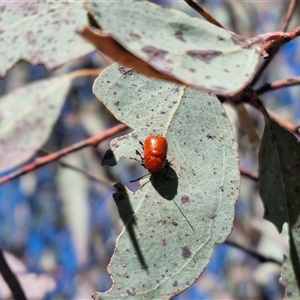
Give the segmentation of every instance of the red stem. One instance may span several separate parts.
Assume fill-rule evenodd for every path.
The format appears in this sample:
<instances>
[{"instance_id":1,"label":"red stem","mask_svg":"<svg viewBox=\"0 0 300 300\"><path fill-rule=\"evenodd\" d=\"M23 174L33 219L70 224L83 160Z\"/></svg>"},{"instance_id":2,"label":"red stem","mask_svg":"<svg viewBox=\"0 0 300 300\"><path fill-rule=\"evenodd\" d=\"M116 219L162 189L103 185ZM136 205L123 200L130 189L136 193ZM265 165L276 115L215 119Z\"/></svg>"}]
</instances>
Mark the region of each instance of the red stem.
<instances>
[{"instance_id":1,"label":"red stem","mask_svg":"<svg viewBox=\"0 0 300 300\"><path fill-rule=\"evenodd\" d=\"M4 177L0 178L0 185L10 181L25 174L34 170L44 165L57 160L66 155L79 150L88 146L95 146L104 140L125 130L129 128L123 124L119 124L99 134L84 140L62 149L52 153L36 159L31 163L15 171Z\"/></svg>"}]
</instances>

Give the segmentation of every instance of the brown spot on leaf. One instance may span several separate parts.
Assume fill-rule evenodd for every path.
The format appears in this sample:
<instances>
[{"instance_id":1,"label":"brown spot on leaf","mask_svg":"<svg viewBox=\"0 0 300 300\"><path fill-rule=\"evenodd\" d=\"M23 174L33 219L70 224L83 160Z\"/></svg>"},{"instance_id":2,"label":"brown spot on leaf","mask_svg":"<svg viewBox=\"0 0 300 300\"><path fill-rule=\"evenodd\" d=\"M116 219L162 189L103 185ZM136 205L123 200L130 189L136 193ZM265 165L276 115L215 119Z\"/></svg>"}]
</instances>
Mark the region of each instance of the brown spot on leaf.
<instances>
[{"instance_id":1,"label":"brown spot on leaf","mask_svg":"<svg viewBox=\"0 0 300 300\"><path fill-rule=\"evenodd\" d=\"M216 213L215 212L210 214L210 219L214 219L216 217Z\"/></svg>"},{"instance_id":2,"label":"brown spot on leaf","mask_svg":"<svg viewBox=\"0 0 300 300\"><path fill-rule=\"evenodd\" d=\"M190 202L190 200L188 196L186 195L184 196L182 196L181 199L181 203L185 204Z\"/></svg>"},{"instance_id":3,"label":"brown spot on leaf","mask_svg":"<svg viewBox=\"0 0 300 300\"><path fill-rule=\"evenodd\" d=\"M192 58L199 59L203 61L208 64L209 64L211 60L221 55L222 55L222 53L221 51L213 50L201 51L203 50L190 50L186 52L188 56L191 56Z\"/></svg>"},{"instance_id":4,"label":"brown spot on leaf","mask_svg":"<svg viewBox=\"0 0 300 300\"><path fill-rule=\"evenodd\" d=\"M164 58L165 55L169 52L162 49L159 49L152 46L147 46L142 48L142 51L149 55L150 58L155 59L160 59Z\"/></svg>"},{"instance_id":5,"label":"brown spot on leaf","mask_svg":"<svg viewBox=\"0 0 300 300\"><path fill-rule=\"evenodd\" d=\"M135 289L136 288L132 288L132 290L129 290L129 289L126 291L129 296L132 296L136 294Z\"/></svg>"},{"instance_id":6,"label":"brown spot on leaf","mask_svg":"<svg viewBox=\"0 0 300 300\"><path fill-rule=\"evenodd\" d=\"M31 45L35 45L37 42L34 32L30 30L30 31L27 32L25 36L27 43Z\"/></svg>"},{"instance_id":7,"label":"brown spot on leaf","mask_svg":"<svg viewBox=\"0 0 300 300\"><path fill-rule=\"evenodd\" d=\"M173 287L176 287L178 285L178 281L176 279L172 284Z\"/></svg>"},{"instance_id":8,"label":"brown spot on leaf","mask_svg":"<svg viewBox=\"0 0 300 300\"><path fill-rule=\"evenodd\" d=\"M138 40L142 39L141 38L141 36L133 32L130 32L129 34L133 41Z\"/></svg>"},{"instance_id":9,"label":"brown spot on leaf","mask_svg":"<svg viewBox=\"0 0 300 300\"><path fill-rule=\"evenodd\" d=\"M183 247L182 248L182 252L181 254L184 259L190 258L192 256L192 252L190 251L189 247L185 246Z\"/></svg>"},{"instance_id":10,"label":"brown spot on leaf","mask_svg":"<svg viewBox=\"0 0 300 300\"><path fill-rule=\"evenodd\" d=\"M182 31L178 30L176 32L175 30L174 36L179 40L183 42L187 42L186 41L184 38Z\"/></svg>"},{"instance_id":11,"label":"brown spot on leaf","mask_svg":"<svg viewBox=\"0 0 300 300\"><path fill-rule=\"evenodd\" d=\"M98 8L98 4L95 2L91 2L91 6L93 6L96 10Z\"/></svg>"}]
</instances>

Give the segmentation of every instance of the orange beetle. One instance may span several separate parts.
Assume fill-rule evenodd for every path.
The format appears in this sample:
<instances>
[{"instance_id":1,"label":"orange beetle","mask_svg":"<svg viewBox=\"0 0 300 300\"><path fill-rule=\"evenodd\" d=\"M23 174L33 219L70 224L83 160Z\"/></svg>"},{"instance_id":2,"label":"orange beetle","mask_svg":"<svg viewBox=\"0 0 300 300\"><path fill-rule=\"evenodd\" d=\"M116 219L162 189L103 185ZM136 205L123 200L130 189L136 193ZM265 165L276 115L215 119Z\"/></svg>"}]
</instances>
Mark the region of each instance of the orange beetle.
<instances>
[{"instance_id":1,"label":"orange beetle","mask_svg":"<svg viewBox=\"0 0 300 300\"><path fill-rule=\"evenodd\" d=\"M149 173L143 176L129 182L135 182L144 177L152 173L158 172L162 170L166 166L167 162L167 158L168 144L166 138L162 136L149 136L145 139L144 144L141 143L144 149L143 165L147 170L148 168ZM179 210L186 220L193 231L195 231L193 227L180 208L174 200L173 200ZM165 179L174 178L173 176L166 176L167 173L170 167L167 164L167 170L164 175ZM139 155L141 154L137 151L136 151Z\"/></svg>"},{"instance_id":2,"label":"orange beetle","mask_svg":"<svg viewBox=\"0 0 300 300\"><path fill-rule=\"evenodd\" d=\"M148 174L144 175L143 176L129 182L135 182L139 180L152 173L158 172L162 170L166 165L167 161L167 156L168 144L166 138L162 136L148 136L145 140L143 145L141 141L140 143L144 149L144 157L141 157L143 162L142 164L149 172ZM169 168L168 166L167 171L164 175L166 179L166 174L168 172ZM138 155L142 156L141 155L138 151L136 151Z\"/></svg>"},{"instance_id":3,"label":"orange beetle","mask_svg":"<svg viewBox=\"0 0 300 300\"><path fill-rule=\"evenodd\" d=\"M165 167L167 160L167 156L168 144L166 138L162 136L149 136L145 139L144 144L144 157L143 162L145 167L150 173L157 172L161 170Z\"/></svg>"}]
</instances>

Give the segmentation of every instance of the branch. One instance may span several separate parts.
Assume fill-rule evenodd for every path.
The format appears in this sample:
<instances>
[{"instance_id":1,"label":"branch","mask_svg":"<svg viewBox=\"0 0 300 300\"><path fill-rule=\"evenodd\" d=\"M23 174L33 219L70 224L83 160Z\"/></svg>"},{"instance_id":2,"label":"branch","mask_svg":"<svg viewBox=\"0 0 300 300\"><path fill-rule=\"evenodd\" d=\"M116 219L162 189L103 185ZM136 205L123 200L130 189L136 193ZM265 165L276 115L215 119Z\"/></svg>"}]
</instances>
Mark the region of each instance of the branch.
<instances>
[{"instance_id":1,"label":"branch","mask_svg":"<svg viewBox=\"0 0 300 300\"><path fill-rule=\"evenodd\" d=\"M263 34L255 38L258 39L262 39L265 43L260 48L261 52L265 57L269 57L271 55L275 54L279 49L281 47L285 44L300 36L300 25L293 30L289 32L285 32L281 31L264 34Z\"/></svg>"},{"instance_id":2,"label":"branch","mask_svg":"<svg viewBox=\"0 0 300 300\"><path fill-rule=\"evenodd\" d=\"M290 0L289 6L286 14L284 20L283 25L282 25L280 30L283 31L285 31L286 30L292 16L295 11L296 6L297 2L296 0ZM254 86L257 82L261 76L264 71L267 67L274 57L276 55L277 51L275 51L272 55L271 57L264 61L258 70L253 78L251 83L250 86Z\"/></svg>"},{"instance_id":3,"label":"branch","mask_svg":"<svg viewBox=\"0 0 300 300\"><path fill-rule=\"evenodd\" d=\"M258 95L258 93L262 94L266 91L271 90L273 90L289 86L298 85L300 84L300 77L293 77L295 78L290 78L276 81L270 84L263 85L262 87L258 88L256 92L253 93L257 95ZM281 126L287 130L298 136L299 136L299 131L300 125L296 125L275 115L274 113L268 111L268 115Z\"/></svg>"},{"instance_id":4,"label":"branch","mask_svg":"<svg viewBox=\"0 0 300 300\"><path fill-rule=\"evenodd\" d=\"M0 185L10 181L36 169L51 162L55 161L64 156L71 153L79 150L88 146L95 146L104 140L129 128L123 124L119 124L109 129L104 132L84 140L62 149L58 151L42 157L36 159L31 163L6 176L2 177L0 180Z\"/></svg>"},{"instance_id":5,"label":"branch","mask_svg":"<svg viewBox=\"0 0 300 300\"><path fill-rule=\"evenodd\" d=\"M224 98L224 101L231 101L236 104L243 103L247 103L249 104L256 109L260 111L265 118L270 119L268 112L261 101L256 93L250 85L249 84L246 88L239 93L231 97Z\"/></svg>"},{"instance_id":6,"label":"branch","mask_svg":"<svg viewBox=\"0 0 300 300\"><path fill-rule=\"evenodd\" d=\"M3 278L9 287L14 299L17 300L25 300L27 299L21 286L16 276L10 268L5 259L4 254L1 248L0 249L0 271Z\"/></svg>"},{"instance_id":7,"label":"branch","mask_svg":"<svg viewBox=\"0 0 300 300\"><path fill-rule=\"evenodd\" d=\"M213 24L221 28L224 28L222 24L217 21L210 13L203 8L194 0L184 0L187 4L197 12L206 20L212 24Z\"/></svg>"},{"instance_id":8,"label":"branch","mask_svg":"<svg viewBox=\"0 0 300 300\"><path fill-rule=\"evenodd\" d=\"M239 104L233 106L236 111L238 118L238 119L240 126L247 136L249 140L249 142L256 146L259 150L261 143L261 141L256 129L256 127L253 120L250 116L243 102Z\"/></svg>"},{"instance_id":9,"label":"branch","mask_svg":"<svg viewBox=\"0 0 300 300\"><path fill-rule=\"evenodd\" d=\"M296 125L290 122L279 117L275 114L271 112L269 112L269 114L272 119L273 120L277 122L280 126L293 133L299 137L299 131L300 125Z\"/></svg>"},{"instance_id":10,"label":"branch","mask_svg":"<svg viewBox=\"0 0 300 300\"><path fill-rule=\"evenodd\" d=\"M218 97L219 100L223 102L226 101L229 103L233 104L236 109L241 127L243 128L248 137L250 142L254 144L259 149L261 143L260 138L257 133L255 128L253 122L249 116L248 112L245 107L243 103L247 103L262 113L265 118L270 119L269 115L263 104L259 98L254 90L250 86L246 86L246 88L239 93L231 97Z\"/></svg>"},{"instance_id":11,"label":"branch","mask_svg":"<svg viewBox=\"0 0 300 300\"><path fill-rule=\"evenodd\" d=\"M289 6L287 12L285 16L284 21L282 25L280 30L282 31L286 31L291 20L293 14L295 10L297 3L297 1L295 0L291 0L289 4Z\"/></svg>"},{"instance_id":12,"label":"branch","mask_svg":"<svg viewBox=\"0 0 300 300\"><path fill-rule=\"evenodd\" d=\"M256 93L259 95L260 95L266 92L282 88L290 87L291 86L300 85L300 76L298 76L296 77L278 80L271 83L267 83L256 89Z\"/></svg>"},{"instance_id":13,"label":"branch","mask_svg":"<svg viewBox=\"0 0 300 300\"><path fill-rule=\"evenodd\" d=\"M256 182L258 181L258 176L244 169L244 168L241 167L239 168L240 172L241 175L246 177Z\"/></svg>"},{"instance_id":14,"label":"branch","mask_svg":"<svg viewBox=\"0 0 300 300\"><path fill-rule=\"evenodd\" d=\"M270 120L271 119L275 121L281 126L287 130L299 136L300 130L299 132L300 126L300 125L295 125L290 122L283 120L275 115L274 113L270 112L267 111L262 102L255 91L249 86L247 86L242 92L230 98L224 98L225 101L230 101L238 107L239 106L235 104L246 103L247 103L261 112L266 120Z\"/></svg>"},{"instance_id":15,"label":"branch","mask_svg":"<svg viewBox=\"0 0 300 300\"><path fill-rule=\"evenodd\" d=\"M110 188L112 188L110 183L109 182L99 178L86 170L79 167L66 162L63 160L59 159L55 162L57 163L61 166L72 170L77 172L83 175L88 178L88 179L100 184L105 185ZM51 154L47 151L42 149L42 150L37 151L43 155L47 155Z\"/></svg>"},{"instance_id":16,"label":"branch","mask_svg":"<svg viewBox=\"0 0 300 300\"><path fill-rule=\"evenodd\" d=\"M69 73L68 76L69 76L73 79L80 77L87 76L99 76L100 74L103 70L103 68L97 68L95 69L86 69L76 70Z\"/></svg>"},{"instance_id":17,"label":"branch","mask_svg":"<svg viewBox=\"0 0 300 300\"><path fill-rule=\"evenodd\" d=\"M227 240L225 243L238 249L254 257L259 260L259 262L263 263L268 262L272 262L281 266L282 264L282 262L270 257L267 257L263 255L252 249L250 249L238 244L235 242Z\"/></svg>"}]
</instances>

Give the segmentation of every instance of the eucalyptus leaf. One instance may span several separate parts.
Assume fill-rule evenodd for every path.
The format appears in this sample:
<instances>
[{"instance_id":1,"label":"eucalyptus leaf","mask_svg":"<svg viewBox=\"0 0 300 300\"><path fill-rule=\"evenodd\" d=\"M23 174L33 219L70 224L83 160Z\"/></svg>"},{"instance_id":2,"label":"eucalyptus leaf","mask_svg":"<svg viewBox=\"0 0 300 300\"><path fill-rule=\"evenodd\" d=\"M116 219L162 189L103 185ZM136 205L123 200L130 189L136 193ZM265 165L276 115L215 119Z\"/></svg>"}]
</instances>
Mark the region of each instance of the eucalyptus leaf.
<instances>
[{"instance_id":1,"label":"eucalyptus leaf","mask_svg":"<svg viewBox=\"0 0 300 300\"><path fill-rule=\"evenodd\" d=\"M259 153L259 187L260 195L266 207L265 214L265 218L275 224L280 233L284 222L288 222L290 226L294 226L298 221L300 210L300 161L300 145L295 136L287 131L274 121L270 120L266 122L261 147Z\"/></svg>"},{"instance_id":2,"label":"eucalyptus leaf","mask_svg":"<svg viewBox=\"0 0 300 300\"><path fill-rule=\"evenodd\" d=\"M126 1L126 6L123 1L87 1L86 8L104 32L109 34L125 48L137 57L143 60L160 72L171 76L187 85L218 94L227 95L235 94L244 88L251 80L255 72L260 56L258 49L259 42L254 39L248 39L231 32L200 19L191 17L180 11L162 7L145 1Z\"/></svg>"},{"instance_id":3,"label":"eucalyptus leaf","mask_svg":"<svg viewBox=\"0 0 300 300\"><path fill-rule=\"evenodd\" d=\"M238 168L237 147L229 121L221 104L216 100L215 96L196 90L164 81L154 80L116 64L106 69L96 80L93 88L95 95L101 100L117 119L131 127L135 131L111 141L111 148L117 160L122 156L137 160L141 160L136 150L142 152L140 143L149 135L164 135L169 142L168 159L170 163L169 179L161 171L141 180L141 188L134 194L121 184L116 185L118 191L114 196L125 229L118 238L115 251L108 269L114 283L112 289L105 293L96 293L94 299L123 299L128 297L136 299L168 299L180 293L194 283L209 262L215 243L222 243L231 232L234 215L234 205L239 193L239 183L240 177Z\"/></svg>"},{"instance_id":4,"label":"eucalyptus leaf","mask_svg":"<svg viewBox=\"0 0 300 300\"><path fill-rule=\"evenodd\" d=\"M64 76L51 79L41 80L17 89L10 93L0 98L0 173L14 167L28 160L46 141L58 117L70 86L72 77L68 76Z\"/></svg>"},{"instance_id":5,"label":"eucalyptus leaf","mask_svg":"<svg viewBox=\"0 0 300 300\"><path fill-rule=\"evenodd\" d=\"M300 176L300 146L295 136L280 126L274 120L267 120L266 123L261 146L259 153L259 190L261 198L265 205L265 218L272 222L280 232L284 223L287 222L289 229L290 255L290 259L292 263L294 273L293 275L299 283L300 277L300 230ZM289 277L289 282L293 279Z\"/></svg>"},{"instance_id":6,"label":"eucalyptus leaf","mask_svg":"<svg viewBox=\"0 0 300 300\"><path fill-rule=\"evenodd\" d=\"M299 298L299 291L296 279L295 278L293 267L291 260L287 257L285 257L281 272L281 276L280 280L281 284L283 284L285 288L285 291L284 300L293 300Z\"/></svg>"},{"instance_id":7,"label":"eucalyptus leaf","mask_svg":"<svg viewBox=\"0 0 300 300\"><path fill-rule=\"evenodd\" d=\"M18 61L22 59L26 60L32 64L45 64L50 70L73 59L79 58L95 50L91 45L86 42L75 32L87 24L86 10L84 10L81 2L67 1L35 2L37 1L12 1L0 0L0 8L1 12L0 25L0 38L1 42L0 57L0 76L4 76L7 70L14 66Z\"/></svg>"}]
</instances>

